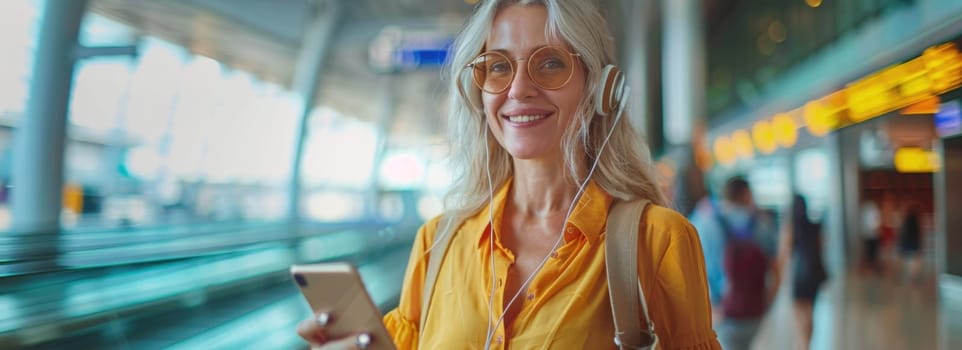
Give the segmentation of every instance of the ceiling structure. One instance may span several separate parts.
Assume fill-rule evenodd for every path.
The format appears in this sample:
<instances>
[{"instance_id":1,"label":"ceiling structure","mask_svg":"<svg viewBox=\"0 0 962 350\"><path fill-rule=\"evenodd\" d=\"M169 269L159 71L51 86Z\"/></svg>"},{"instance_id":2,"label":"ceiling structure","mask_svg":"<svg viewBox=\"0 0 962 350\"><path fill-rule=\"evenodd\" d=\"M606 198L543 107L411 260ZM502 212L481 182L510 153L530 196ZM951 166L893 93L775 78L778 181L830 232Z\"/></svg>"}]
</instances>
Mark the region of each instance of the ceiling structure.
<instances>
[{"instance_id":1,"label":"ceiling structure","mask_svg":"<svg viewBox=\"0 0 962 350\"><path fill-rule=\"evenodd\" d=\"M328 1L340 1L341 13L332 49L319 90L318 101L362 119L377 122L386 108L379 102L387 91L384 86L396 86L396 116L389 127L398 130L394 133L401 136L417 130L428 135L439 134L444 124L424 119L423 115L438 116L443 99L438 70L432 70L389 76L373 72L368 63L368 48L371 41L386 27L447 31L453 34L471 12L476 1L455 0L166 0L91 0L91 11L130 26L144 34L154 36L184 47L193 53L213 58L227 66L249 72L263 80L290 87L305 30L322 11L330 11ZM703 0L707 29L725 15L737 0ZM627 0L600 0L606 2L609 9L623 6ZM612 19L614 26L631 18Z\"/></svg>"},{"instance_id":2,"label":"ceiling structure","mask_svg":"<svg viewBox=\"0 0 962 350\"><path fill-rule=\"evenodd\" d=\"M341 27L336 43L337 47L365 45L385 26L412 27L416 26L440 28L449 25L459 26L478 1L450 0L169 0L91 0L91 9L95 12L128 25L146 34L153 35L182 46L195 53L214 58L227 65L250 72L266 80L289 84L304 31L312 19L325 9L325 1L341 1L343 12ZM709 29L729 12L737 0L703 0L706 20ZM602 0L612 4L631 0Z\"/></svg>"},{"instance_id":3,"label":"ceiling structure","mask_svg":"<svg viewBox=\"0 0 962 350\"><path fill-rule=\"evenodd\" d=\"M301 0L274 0L269 2L253 0L178 0L166 1L144 0L94 0L90 2L91 11L132 27L144 34L154 36L185 48L193 53L214 58L227 65L257 75L262 79L288 85L293 72L294 60L298 54L303 29L314 11L313 3Z\"/></svg>"},{"instance_id":4,"label":"ceiling structure","mask_svg":"<svg viewBox=\"0 0 962 350\"><path fill-rule=\"evenodd\" d=\"M155 36L186 48L193 53L211 57L229 66L250 72L263 79L289 85L304 33L311 20L326 10L324 0L164 0L92 0L90 5L93 12L128 25L145 34ZM366 45L381 28L392 25L411 25L415 23L442 23L446 17L456 21L471 11L473 6L462 1L442 0L340 0L342 9L341 28L336 45Z\"/></svg>"}]
</instances>

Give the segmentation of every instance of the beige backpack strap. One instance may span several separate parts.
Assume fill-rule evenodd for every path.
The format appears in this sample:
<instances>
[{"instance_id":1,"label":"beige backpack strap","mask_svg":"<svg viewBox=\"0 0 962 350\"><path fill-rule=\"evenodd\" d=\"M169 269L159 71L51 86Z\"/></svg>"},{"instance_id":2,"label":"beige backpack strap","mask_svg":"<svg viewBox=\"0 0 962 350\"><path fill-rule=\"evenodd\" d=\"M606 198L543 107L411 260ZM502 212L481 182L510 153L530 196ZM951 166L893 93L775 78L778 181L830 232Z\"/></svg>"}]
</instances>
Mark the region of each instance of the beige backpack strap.
<instances>
[{"instance_id":1,"label":"beige backpack strap","mask_svg":"<svg viewBox=\"0 0 962 350\"><path fill-rule=\"evenodd\" d=\"M428 256L428 265L422 290L421 315L420 313L419 333L423 334L423 330L433 293L433 291L440 268L456 228L450 217L444 217L440 222L438 228L435 233L434 240Z\"/></svg>"},{"instance_id":2,"label":"beige backpack strap","mask_svg":"<svg viewBox=\"0 0 962 350\"><path fill-rule=\"evenodd\" d=\"M646 200L637 200L628 202L616 200L612 205L607 221L605 254L607 275L613 318L615 325L615 343L620 349L633 348L642 348L654 342L654 326L649 318L647 305L640 281L637 267L639 226L640 218L650 201ZM643 330L639 318L640 314L644 316L644 322L648 325L647 330Z\"/></svg>"}]
</instances>

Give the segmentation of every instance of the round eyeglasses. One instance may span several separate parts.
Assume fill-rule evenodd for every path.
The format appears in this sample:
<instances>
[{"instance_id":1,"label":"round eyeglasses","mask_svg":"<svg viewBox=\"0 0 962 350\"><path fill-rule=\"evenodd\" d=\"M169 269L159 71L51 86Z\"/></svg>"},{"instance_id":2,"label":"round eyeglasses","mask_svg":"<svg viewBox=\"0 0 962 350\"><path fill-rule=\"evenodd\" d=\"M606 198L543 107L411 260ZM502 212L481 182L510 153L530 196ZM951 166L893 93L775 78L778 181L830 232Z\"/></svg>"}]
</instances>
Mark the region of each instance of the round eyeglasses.
<instances>
[{"instance_id":1,"label":"round eyeglasses","mask_svg":"<svg viewBox=\"0 0 962 350\"><path fill-rule=\"evenodd\" d=\"M511 59L501 52L495 51L489 51L481 53L466 67L472 70L473 80L476 86L487 93L496 94L503 92L510 86L515 76L515 70L519 68L514 62L527 60L527 75L535 85L543 89L552 90L559 89L568 83L573 75L575 62L573 57L580 55L555 46L545 46L534 51L530 56L525 58Z\"/></svg>"}]
</instances>

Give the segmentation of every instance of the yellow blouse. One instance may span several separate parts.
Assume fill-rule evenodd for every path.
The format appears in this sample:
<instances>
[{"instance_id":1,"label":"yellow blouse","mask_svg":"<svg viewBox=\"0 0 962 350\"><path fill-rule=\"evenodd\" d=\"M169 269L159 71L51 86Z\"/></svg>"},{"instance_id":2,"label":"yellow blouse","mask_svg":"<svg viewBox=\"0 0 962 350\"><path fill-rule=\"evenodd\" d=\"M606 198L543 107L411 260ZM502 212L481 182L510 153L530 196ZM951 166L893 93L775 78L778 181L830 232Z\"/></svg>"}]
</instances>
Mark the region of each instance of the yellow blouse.
<instances>
[{"instance_id":1,"label":"yellow blouse","mask_svg":"<svg viewBox=\"0 0 962 350\"><path fill-rule=\"evenodd\" d=\"M591 181L566 224L564 241L530 282L525 295L519 296L515 303L523 303L506 340L503 322L495 331L491 349L614 349L614 329L610 307L604 255L605 224L612 197ZM492 276L490 259L494 259L496 284L492 323L501 317L505 299L503 282L514 259L512 252L502 246L496 229L494 237L494 255L490 253L489 211L486 207L461 226L453 237L446 257L440 270L425 325L420 325L421 294L429 258L426 253L433 240L440 218L431 219L419 231L411 253L399 305L383 319L398 349L482 349L487 336L488 310ZM651 204L640 219L638 272L661 349L721 349L711 325L711 313L702 251L697 233L684 217L669 209ZM499 227L510 181L494 197L494 227Z\"/></svg>"}]
</instances>

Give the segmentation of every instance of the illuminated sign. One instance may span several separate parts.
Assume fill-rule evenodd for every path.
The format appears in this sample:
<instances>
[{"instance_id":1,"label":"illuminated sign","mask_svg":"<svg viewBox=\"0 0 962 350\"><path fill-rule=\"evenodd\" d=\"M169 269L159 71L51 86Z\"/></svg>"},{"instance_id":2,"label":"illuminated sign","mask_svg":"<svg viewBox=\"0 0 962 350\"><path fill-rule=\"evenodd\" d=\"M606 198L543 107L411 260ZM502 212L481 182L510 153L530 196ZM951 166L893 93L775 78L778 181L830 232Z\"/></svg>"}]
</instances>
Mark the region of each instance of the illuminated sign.
<instances>
[{"instance_id":1,"label":"illuminated sign","mask_svg":"<svg viewBox=\"0 0 962 350\"><path fill-rule=\"evenodd\" d=\"M954 89L962 85L962 55L953 42L926 49L920 57L885 69L872 75L850 84L843 90L847 96L848 118L850 122L857 123L883 114L893 110L914 104Z\"/></svg>"},{"instance_id":2,"label":"illuminated sign","mask_svg":"<svg viewBox=\"0 0 962 350\"><path fill-rule=\"evenodd\" d=\"M403 29L398 27L386 27L371 43L368 50L369 62L374 70L380 72L401 72L424 68L437 68L443 65L448 58L453 39L449 34L440 31Z\"/></svg>"},{"instance_id":3,"label":"illuminated sign","mask_svg":"<svg viewBox=\"0 0 962 350\"><path fill-rule=\"evenodd\" d=\"M732 164L735 157L750 158L756 149L765 154L774 152L778 146L786 148L794 145L796 136L794 132L797 125L806 127L813 136L823 136L841 127L862 122L905 107L911 107L902 112L909 113L920 113L930 109L923 108L938 102L938 96L962 86L962 53L953 41L926 49L921 56L906 62L891 66L847 85L842 89L813 100L794 110L777 114L770 118L756 122L751 129L751 137L745 129L734 130L729 136L718 136L714 144L716 159L723 164ZM960 133L962 126L959 115L959 105L956 103L947 107L944 103L936 118L942 118L945 132ZM945 135L940 128L940 135Z\"/></svg>"},{"instance_id":4,"label":"illuminated sign","mask_svg":"<svg viewBox=\"0 0 962 350\"><path fill-rule=\"evenodd\" d=\"M950 101L940 105L939 111L935 115L935 124L938 134L943 137L953 136L962 132L962 111L960 111L960 105L958 101Z\"/></svg>"},{"instance_id":5,"label":"illuminated sign","mask_svg":"<svg viewBox=\"0 0 962 350\"><path fill-rule=\"evenodd\" d=\"M939 105L941 100L938 96L934 96L908 106L901 110L900 113L904 115L932 115L936 114L939 110Z\"/></svg>"},{"instance_id":6,"label":"illuminated sign","mask_svg":"<svg viewBox=\"0 0 962 350\"><path fill-rule=\"evenodd\" d=\"M901 173L929 173L938 171L939 167L939 158L937 154L932 151L914 147L904 147L896 150L893 159L896 170Z\"/></svg>"}]
</instances>

